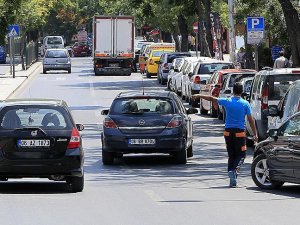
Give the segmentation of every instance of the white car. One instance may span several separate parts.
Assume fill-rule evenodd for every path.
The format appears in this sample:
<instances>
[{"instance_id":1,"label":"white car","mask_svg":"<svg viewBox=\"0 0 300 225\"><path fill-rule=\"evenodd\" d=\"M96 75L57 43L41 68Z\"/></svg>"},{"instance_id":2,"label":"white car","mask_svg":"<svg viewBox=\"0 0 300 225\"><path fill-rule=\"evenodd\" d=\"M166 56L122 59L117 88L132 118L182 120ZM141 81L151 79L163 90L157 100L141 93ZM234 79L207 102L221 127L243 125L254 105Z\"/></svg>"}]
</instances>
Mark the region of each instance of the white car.
<instances>
[{"instance_id":1,"label":"white car","mask_svg":"<svg viewBox=\"0 0 300 225\"><path fill-rule=\"evenodd\" d=\"M172 66L171 64L170 70L168 74L167 87L168 89L174 91L174 86L172 82L172 78L178 74L181 70L184 62L183 58L177 58L172 61Z\"/></svg>"},{"instance_id":2,"label":"white car","mask_svg":"<svg viewBox=\"0 0 300 225\"><path fill-rule=\"evenodd\" d=\"M47 49L63 49L64 47L64 41L62 37L63 36L46 36L43 40L43 42L41 48L41 56L44 56L46 52Z\"/></svg>"},{"instance_id":3,"label":"white car","mask_svg":"<svg viewBox=\"0 0 300 225\"><path fill-rule=\"evenodd\" d=\"M71 60L68 52L67 49L49 49L47 50L46 51L43 60L43 73L45 74L50 70L67 70L69 74L70 72L71 74Z\"/></svg>"}]
</instances>

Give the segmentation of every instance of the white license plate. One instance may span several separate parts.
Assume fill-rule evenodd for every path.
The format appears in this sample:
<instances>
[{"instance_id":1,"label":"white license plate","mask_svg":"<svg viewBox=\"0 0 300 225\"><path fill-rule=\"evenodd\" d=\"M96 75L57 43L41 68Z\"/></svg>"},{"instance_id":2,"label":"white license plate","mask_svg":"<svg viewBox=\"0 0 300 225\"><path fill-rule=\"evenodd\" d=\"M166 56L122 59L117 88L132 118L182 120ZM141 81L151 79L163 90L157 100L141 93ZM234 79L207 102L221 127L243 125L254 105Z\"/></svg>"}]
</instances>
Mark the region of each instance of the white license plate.
<instances>
[{"instance_id":1,"label":"white license plate","mask_svg":"<svg viewBox=\"0 0 300 225\"><path fill-rule=\"evenodd\" d=\"M25 147L29 148L42 147L50 147L50 140L46 139L41 139L43 140L18 140L18 147Z\"/></svg>"},{"instance_id":2,"label":"white license plate","mask_svg":"<svg viewBox=\"0 0 300 225\"><path fill-rule=\"evenodd\" d=\"M129 139L128 141L129 145L154 145L156 142L156 140L154 139Z\"/></svg>"},{"instance_id":3,"label":"white license plate","mask_svg":"<svg viewBox=\"0 0 300 225\"><path fill-rule=\"evenodd\" d=\"M119 67L119 64L117 63L113 63L108 65L110 66L108 67Z\"/></svg>"}]
</instances>

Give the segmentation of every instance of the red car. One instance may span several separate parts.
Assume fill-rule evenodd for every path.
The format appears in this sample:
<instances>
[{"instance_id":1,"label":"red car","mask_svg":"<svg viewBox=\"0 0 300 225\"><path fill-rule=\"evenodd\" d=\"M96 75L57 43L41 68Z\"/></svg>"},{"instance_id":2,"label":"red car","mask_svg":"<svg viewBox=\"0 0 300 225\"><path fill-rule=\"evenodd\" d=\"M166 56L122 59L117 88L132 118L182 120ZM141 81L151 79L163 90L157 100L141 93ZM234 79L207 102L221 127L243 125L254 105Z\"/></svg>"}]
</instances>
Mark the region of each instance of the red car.
<instances>
[{"instance_id":1,"label":"red car","mask_svg":"<svg viewBox=\"0 0 300 225\"><path fill-rule=\"evenodd\" d=\"M200 93L204 95L211 96L219 97L220 90L222 89L222 85L226 75L229 74L236 73L249 72L256 72L255 70L245 69L223 69L213 73L213 74L207 82L206 84L202 86ZM200 101L200 113L203 114L207 114L209 110L212 117L217 117L218 115L218 109L215 109L212 103L212 102L202 99Z\"/></svg>"},{"instance_id":2,"label":"red car","mask_svg":"<svg viewBox=\"0 0 300 225\"><path fill-rule=\"evenodd\" d=\"M73 46L72 48L73 50L73 56L75 57L86 56L90 56L91 54L91 50L89 46L85 43L80 43L76 42Z\"/></svg>"}]
</instances>

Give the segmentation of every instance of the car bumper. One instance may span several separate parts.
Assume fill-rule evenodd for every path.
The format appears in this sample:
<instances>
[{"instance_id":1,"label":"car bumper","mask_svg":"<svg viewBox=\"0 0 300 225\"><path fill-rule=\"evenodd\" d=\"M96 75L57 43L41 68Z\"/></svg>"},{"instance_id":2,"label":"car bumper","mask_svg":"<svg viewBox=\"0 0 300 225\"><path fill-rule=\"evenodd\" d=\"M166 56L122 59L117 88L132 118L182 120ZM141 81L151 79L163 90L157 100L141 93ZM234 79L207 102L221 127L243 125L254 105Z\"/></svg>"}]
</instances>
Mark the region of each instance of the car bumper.
<instances>
[{"instance_id":1,"label":"car bumper","mask_svg":"<svg viewBox=\"0 0 300 225\"><path fill-rule=\"evenodd\" d=\"M14 177L18 178L25 177L48 177L51 175L74 176L82 177L83 173L83 154L82 150L77 149L68 150L64 157L57 159L9 159L5 157L1 150L0 157L0 175L7 178Z\"/></svg>"},{"instance_id":2,"label":"car bumper","mask_svg":"<svg viewBox=\"0 0 300 225\"><path fill-rule=\"evenodd\" d=\"M129 75L131 74L132 68L98 68L95 70L96 74L103 75Z\"/></svg>"},{"instance_id":3,"label":"car bumper","mask_svg":"<svg viewBox=\"0 0 300 225\"><path fill-rule=\"evenodd\" d=\"M158 70L158 64L153 65L149 65L148 63L147 68L147 72L151 74L157 74Z\"/></svg>"},{"instance_id":4,"label":"car bumper","mask_svg":"<svg viewBox=\"0 0 300 225\"><path fill-rule=\"evenodd\" d=\"M47 65L43 65L43 68L47 70L67 70L71 69L71 64L57 64L51 65L45 64Z\"/></svg>"},{"instance_id":5,"label":"car bumper","mask_svg":"<svg viewBox=\"0 0 300 225\"><path fill-rule=\"evenodd\" d=\"M181 137L178 137L178 135L162 136L155 135L151 136L152 135L142 136L106 136L102 133L102 145L104 150L108 151L126 154L127 153L168 153L180 151L185 147L185 138ZM138 139L155 139L156 143L153 145L129 145L129 138Z\"/></svg>"}]
</instances>

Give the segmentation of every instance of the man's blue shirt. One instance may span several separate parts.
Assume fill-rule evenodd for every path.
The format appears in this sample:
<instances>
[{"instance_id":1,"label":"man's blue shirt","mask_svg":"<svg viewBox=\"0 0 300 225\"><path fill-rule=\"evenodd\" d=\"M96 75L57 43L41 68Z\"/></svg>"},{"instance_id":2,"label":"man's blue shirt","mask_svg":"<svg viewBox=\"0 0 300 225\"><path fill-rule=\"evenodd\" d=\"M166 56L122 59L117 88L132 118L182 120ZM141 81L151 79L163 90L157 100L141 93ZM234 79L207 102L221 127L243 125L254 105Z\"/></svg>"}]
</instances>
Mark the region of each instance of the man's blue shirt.
<instances>
[{"instance_id":1,"label":"man's blue shirt","mask_svg":"<svg viewBox=\"0 0 300 225\"><path fill-rule=\"evenodd\" d=\"M241 98L232 96L231 98L220 98L218 99L218 103L219 105L224 107L226 112L225 127L226 128L232 128L245 129L245 116L247 115L251 115L251 108L249 102Z\"/></svg>"}]
</instances>

